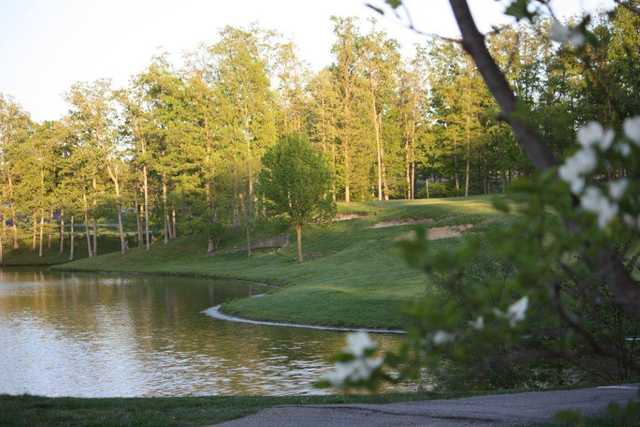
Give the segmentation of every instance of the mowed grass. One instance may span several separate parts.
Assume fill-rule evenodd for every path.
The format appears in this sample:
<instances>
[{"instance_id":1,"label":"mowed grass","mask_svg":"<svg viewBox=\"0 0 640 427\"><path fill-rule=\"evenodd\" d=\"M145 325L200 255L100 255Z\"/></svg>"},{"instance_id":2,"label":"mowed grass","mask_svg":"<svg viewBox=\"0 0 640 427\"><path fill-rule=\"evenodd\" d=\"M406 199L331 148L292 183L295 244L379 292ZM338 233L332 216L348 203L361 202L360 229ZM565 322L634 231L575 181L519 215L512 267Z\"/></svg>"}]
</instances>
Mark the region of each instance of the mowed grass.
<instances>
[{"instance_id":1,"label":"mowed grass","mask_svg":"<svg viewBox=\"0 0 640 427\"><path fill-rule=\"evenodd\" d=\"M28 426L32 427L49 426L55 427L96 426L134 426L138 427L199 426L214 424L252 414L266 408L279 405L367 403L386 403L430 399L437 395L414 393L368 396L289 396L277 397L255 396L172 397L162 398L53 398L30 396L16 396L0 395L0 426Z\"/></svg>"},{"instance_id":2,"label":"mowed grass","mask_svg":"<svg viewBox=\"0 0 640 427\"><path fill-rule=\"evenodd\" d=\"M475 197L467 199L442 199L356 203L338 206L340 214L353 213L367 214L361 218L324 225L308 225L303 232L304 263L300 264L295 261L295 249L293 236L289 248L258 251L248 258L245 252L224 253L211 257L206 256L206 238L202 236L188 236L177 239L166 245L157 242L150 251L135 248L124 256L118 253L107 254L91 259L85 259L57 267L76 270L178 274L218 277L231 277L267 283L278 286L262 297L236 300L223 305L224 312L254 319L324 325L384 328L403 328L402 307L425 292L428 287L424 274L407 266L397 245L397 238L408 233L416 226L405 225L373 229L372 225L384 221L414 219L432 219L431 227L465 224L474 224L479 231L489 220L498 218L498 212L493 209L490 197ZM445 239L432 242L442 247L456 244L457 239ZM242 240L242 236L237 236L226 243L226 247L238 245Z\"/></svg>"}]
</instances>

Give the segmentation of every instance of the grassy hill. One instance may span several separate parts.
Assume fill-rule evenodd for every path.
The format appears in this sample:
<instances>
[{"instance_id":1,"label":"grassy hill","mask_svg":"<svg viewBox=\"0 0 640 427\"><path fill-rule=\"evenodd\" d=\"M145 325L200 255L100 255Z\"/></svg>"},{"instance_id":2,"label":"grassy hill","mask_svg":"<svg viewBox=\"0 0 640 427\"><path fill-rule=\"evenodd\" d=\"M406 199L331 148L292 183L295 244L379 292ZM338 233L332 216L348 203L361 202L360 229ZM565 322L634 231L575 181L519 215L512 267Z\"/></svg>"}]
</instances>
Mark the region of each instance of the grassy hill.
<instances>
[{"instance_id":1,"label":"grassy hill","mask_svg":"<svg viewBox=\"0 0 640 427\"><path fill-rule=\"evenodd\" d=\"M253 319L342 326L383 327L402 327L403 321L401 311L403 305L425 292L427 285L424 274L408 267L400 256L396 240L411 231L416 225L397 223L431 220L427 227L434 228L473 223L472 232L481 230L490 219L496 219L498 214L492 207L490 198L474 197L467 199L442 199L356 203L339 206L339 215L356 214L357 218L333 223L329 225L314 225L305 228L303 236L305 263L296 263L294 245L278 250L259 250L249 257L244 253L223 250L241 244L243 236L239 235L224 242L221 253L214 256L206 256L206 238L202 236L189 236L176 239L168 244L156 243L150 251L136 248L123 256L117 252L62 265L55 268L93 271L133 272L194 275L216 277L231 277L278 285L263 297L238 300L225 304L222 311ZM265 229L256 231L256 238L275 234L277 229ZM433 243L443 246L456 244L456 238L444 238Z\"/></svg>"}]
</instances>

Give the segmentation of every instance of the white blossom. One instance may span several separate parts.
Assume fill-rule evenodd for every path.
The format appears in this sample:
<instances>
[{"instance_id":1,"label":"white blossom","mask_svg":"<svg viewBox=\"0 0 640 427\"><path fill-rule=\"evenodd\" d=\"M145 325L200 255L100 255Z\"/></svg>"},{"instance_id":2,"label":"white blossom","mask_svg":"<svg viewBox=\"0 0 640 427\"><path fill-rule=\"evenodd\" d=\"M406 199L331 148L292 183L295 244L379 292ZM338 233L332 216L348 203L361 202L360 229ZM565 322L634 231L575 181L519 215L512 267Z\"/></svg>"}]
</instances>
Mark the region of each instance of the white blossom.
<instances>
[{"instance_id":1,"label":"white blossom","mask_svg":"<svg viewBox=\"0 0 640 427\"><path fill-rule=\"evenodd\" d=\"M572 29L564 25L557 20L554 19L551 26L549 35L552 40L558 42L562 44L568 43L573 49L578 48L584 44L585 38L583 34L577 29Z\"/></svg>"},{"instance_id":2,"label":"white blossom","mask_svg":"<svg viewBox=\"0 0 640 427\"><path fill-rule=\"evenodd\" d=\"M578 129L577 135L578 141L585 148L595 145L599 146L603 150L607 150L613 142L615 135L611 129L604 129L600 123L593 121Z\"/></svg>"},{"instance_id":3,"label":"white blossom","mask_svg":"<svg viewBox=\"0 0 640 427\"><path fill-rule=\"evenodd\" d=\"M635 116L637 117L627 118L624 122L624 131L627 137L637 145L640 146L640 116Z\"/></svg>"},{"instance_id":4,"label":"white blossom","mask_svg":"<svg viewBox=\"0 0 640 427\"><path fill-rule=\"evenodd\" d=\"M364 381L370 378L371 374L382 365L384 361L384 357L368 357L364 354L369 350L375 350L377 347L376 343L370 339L369 335L365 332L358 332L347 335L347 345L343 351L353 356L353 360L335 362L334 370L325 375L324 379L328 381L333 387L341 387L347 382L355 382Z\"/></svg>"},{"instance_id":5,"label":"white blossom","mask_svg":"<svg viewBox=\"0 0 640 427\"><path fill-rule=\"evenodd\" d=\"M519 322L524 320L526 316L526 312L528 308L528 298L529 297L525 296L508 307L507 312L505 313L495 307L493 311L497 317L504 318L508 320L511 327L515 327Z\"/></svg>"},{"instance_id":6,"label":"white blossom","mask_svg":"<svg viewBox=\"0 0 640 427\"><path fill-rule=\"evenodd\" d=\"M581 205L584 209L597 215L598 219L598 226L602 228L606 227L614 218L618 212L618 205L612 202L602 194L602 192L596 187L588 187L581 197Z\"/></svg>"},{"instance_id":7,"label":"white blossom","mask_svg":"<svg viewBox=\"0 0 640 427\"><path fill-rule=\"evenodd\" d=\"M631 152L631 149L629 145L625 143L620 143L615 146L616 150L624 157L628 157Z\"/></svg>"},{"instance_id":8,"label":"white blossom","mask_svg":"<svg viewBox=\"0 0 640 427\"><path fill-rule=\"evenodd\" d=\"M375 358L357 358L351 361L345 362L337 362L334 367L334 370L325 375L325 379L334 387L342 387L347 381L354 382L364 381L370 378L373 371L377 369L383 364L383 357L377 357Z\"/></svg>"},{"instance_id":9,"label":"white blossom","mask_svg":"<svg viewBox=\"0 0 640 427\"><path fill-rule=\"evenodd\" d=\"M483 316L479 316L476 320L470 321L469 320L469 325L474 329L479 331L484 329L484 318Z\"/></svg>"},{"instance_id":10,"label":"white blossom","mask_svg":"<svg viewBox=\"0 0 640 427\"><path fill-rule=\"evenodd\" d=\"M364 356L365 351L375 349L377 346L375 342L373 342L367 333L362 331L357 332L348 334L346 339L347 341L347 346L344 351L350 353L357 357Z\"/></svg>"},{"instance_id":11,"label":"white blossom","mask_svg":"<svg viewBox=\"0 0 640 427\"><path fill-rule=\"evenodd\" d=\"M630 214L626 213L628 214L624 214L623 219L624 222L627 226L634 227L636 226L636 221L634 217ZM640 219L639 217L638 224L640 224Z\"/></svg>"},{"instance_id":12,"label":"white blossom","mask_svg":"<svg viewBox=\"0 0 640 427\"><path fill-rule=\"evenodd\" d=\"M448 343L453 342L455 338L455 335L447 332L445 331L439 330L434 333L432 340L434 344L437 345L442 345Z\"/></svg>"},{"instance_id":13,"label":"white blossom","mask_svg":"<svg viewBox=\"0 0 640 427\"><path fill-rule=\"evenodd\" d=\"M525 296L513 304L508 308L507 313L510 322L510 326L513 327L519 322L525 319L526 313L528 306L528 298L529 297Z\"/></svg>"},{"instance_id":14,"label":"white blossom","mask_svg":"<svg viewBox=\"0 0 640 427\"><path fill-rule=\"evenodd\" d=\"M566 160L564 165L559 168L559 176L566 182L570 184L571 190L574 194L580 193L583 189L586 182L582 176L593 171L597 165L597 159L595 151L590 148L583 148L567 159Z\"/></svg>"},{"instance_id":15,"label":"white blossom","mask_svg":"<svg viewBox=\"0 0 640 427\"><path fill-rule=\"evenodd\" d=\"M624 194L628 186L628 181L625 177L616 181L609 182L608 186L609 188L609 195L615 200L620 200Z\"/></svg>"}]
</instances>

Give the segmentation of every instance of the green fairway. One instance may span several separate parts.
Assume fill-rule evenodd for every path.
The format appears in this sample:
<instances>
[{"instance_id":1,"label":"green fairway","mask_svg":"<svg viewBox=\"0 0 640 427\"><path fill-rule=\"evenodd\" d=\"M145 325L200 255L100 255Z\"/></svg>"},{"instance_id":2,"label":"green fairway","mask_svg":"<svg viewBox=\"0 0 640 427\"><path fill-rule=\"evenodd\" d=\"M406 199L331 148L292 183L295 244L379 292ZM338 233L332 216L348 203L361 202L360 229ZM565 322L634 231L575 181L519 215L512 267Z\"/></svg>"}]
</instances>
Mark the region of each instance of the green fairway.
<instances>
[{"instance_id":1,"label":"green fairway","mask_svg":"<svg viewBox=\"0 0 640 427\"><path fill-rule=\"evenodd\" d=\"M339 206L339 214L357 213L362 215L356 219L306 227L303 235L305 263L296 263L294 245L278 250L261 250L248 257L245 252L224 253L211 257L206 256L206 240L203 236L178 238L167 245L156 243L149 252L136 248L124 257L117 252L56 267L57 268L93 271L135 272L230 277L269 283L278 286L263 297L232 301L223 307L224 312L248 318L324 325L399 328L403 326L402 310L403 305L425 292L427 285L421 272L409 268L401 257L397 245L397 239L416 227L410 224L375 228L371 227L382 222L408 220L432 220L427 226L435 228L452 225L474 224L473 232L481 230L489 220L498 216L488 197L475 197L467 199L442 199L357 203ZM223 242L223 248L242 243L241 235ZM441 246L455 244L455 237L434 241ZM268 230L262 230L262 234L268 235Z\"/></svg>"}]
</instances>

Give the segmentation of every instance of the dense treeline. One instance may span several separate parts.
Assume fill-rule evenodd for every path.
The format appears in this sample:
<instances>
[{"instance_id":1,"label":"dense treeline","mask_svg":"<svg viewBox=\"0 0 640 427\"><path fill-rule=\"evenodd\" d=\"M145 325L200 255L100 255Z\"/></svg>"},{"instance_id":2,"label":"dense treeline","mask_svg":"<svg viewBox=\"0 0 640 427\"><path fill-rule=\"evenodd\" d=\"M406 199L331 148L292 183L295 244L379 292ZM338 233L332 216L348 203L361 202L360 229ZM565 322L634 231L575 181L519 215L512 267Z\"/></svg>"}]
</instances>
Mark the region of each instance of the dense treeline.
<instances>
[{"instance_id":1,"label":"dense treeline","mask_svg":"<svg viewBox=\"0 0 640 427\"><path fill-rule=\"evenodd\" d=\"M119 233L123 254L129 246L127 232L133 232L136 245L148 248L155 238L167 242L182 233L203 233L209 235L209 252L213 251L223 228L242 228L249 241L254 225L268 217L264 202L255 190L263 153L281 136L305 133L323 154L332 171L334 200L350 200L430 197L500 192L516 177L530 173L530 167L472 63L458 44L436 39L416 48L412 58L402 58L398 44L373 25L365 31L354 18L334 18L333 63L316 73L309 71L298 57L294 43L283 41L277 34L254 27L246 29L228 27L222 30L216 43L195 49L178 70L164 57L158 57L125 88L114 89L108 80L74 84L65 96L70 110L61 120L36 123L8 96L0 96L0 128L3 225L0 246L19 247L28 235L32 249L42 255L57 237L61 253L78 232L83 233L88 257L99 255L98 226L107 224ZM576 127L592 118L613 127L639 108L640 70L640 39L638 17L620 7L614 14L602 16L592 25L605 42L587 52L588 64L549 42L549 22L503 29L489 37L491 50L524 104L523 109L559 157L570 150Z\"/></svg>"}]
</instances>

